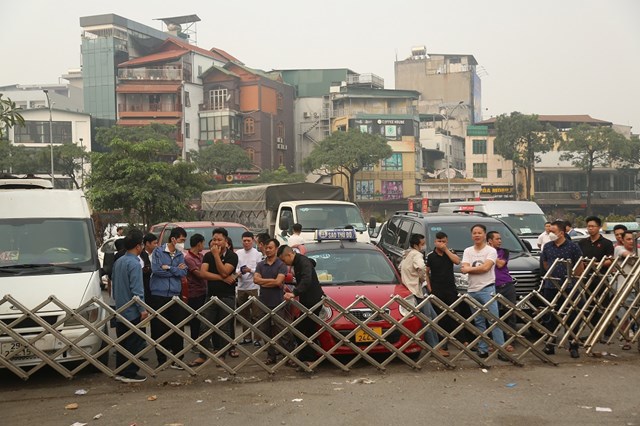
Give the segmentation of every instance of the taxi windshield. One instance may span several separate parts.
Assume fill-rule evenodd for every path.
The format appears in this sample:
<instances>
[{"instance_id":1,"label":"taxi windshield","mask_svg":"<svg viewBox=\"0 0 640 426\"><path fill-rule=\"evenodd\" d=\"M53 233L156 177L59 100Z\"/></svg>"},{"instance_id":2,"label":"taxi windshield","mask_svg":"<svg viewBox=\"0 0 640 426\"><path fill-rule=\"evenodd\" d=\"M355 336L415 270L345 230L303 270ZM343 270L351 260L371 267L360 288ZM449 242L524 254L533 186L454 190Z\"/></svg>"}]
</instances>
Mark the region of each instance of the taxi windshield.
<instances>
[{"instance_id":1,"label":"taxi windshield","mask_svg":"<svg viewBox=\"0 0 640 426\"><path fill-rule=\"evenodd\" d=\"M308 252L307 256L316 262L316 271L321 285L338 285L389 284L399 284L396 274L384 254L376 250L359 250L338 249L334 250L323 250Z\"/></svg>"}]
</instances>

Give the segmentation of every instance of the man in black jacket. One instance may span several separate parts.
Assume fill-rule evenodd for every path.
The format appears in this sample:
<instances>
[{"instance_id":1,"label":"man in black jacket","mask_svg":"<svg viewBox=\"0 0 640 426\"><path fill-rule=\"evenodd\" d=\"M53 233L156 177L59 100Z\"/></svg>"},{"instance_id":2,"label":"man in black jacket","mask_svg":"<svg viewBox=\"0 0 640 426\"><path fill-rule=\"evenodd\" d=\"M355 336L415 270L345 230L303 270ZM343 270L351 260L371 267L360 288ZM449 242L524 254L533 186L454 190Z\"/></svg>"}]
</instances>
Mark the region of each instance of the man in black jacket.
<instances>
[{"instance_id":1,"label":"man in black jacket","mask_svg":"<svg viewBox=\"0 0 640 426\"><path fill-rule=\"evenodd\" d=\"M278 257L287 265L293 267L296 284L292 293L284 293L285 300L290 300L297 296L302 305L310 309L320 302L324 294L319 282L315 268L315 262L307 257L298 253L295 253L291 247L284 245L279 247L278 252ZM297 326L297 329L306 336L310 337L316 332L318 327L316 322L306 316ZM317 358L317 354L311 346L305 345L300 351L298 356L300 360L309 365ZM320 313L321 307L317 307L313 312L316 316ZM299 340L299 346L303 341Z\"/></svg>"}]
</instances>

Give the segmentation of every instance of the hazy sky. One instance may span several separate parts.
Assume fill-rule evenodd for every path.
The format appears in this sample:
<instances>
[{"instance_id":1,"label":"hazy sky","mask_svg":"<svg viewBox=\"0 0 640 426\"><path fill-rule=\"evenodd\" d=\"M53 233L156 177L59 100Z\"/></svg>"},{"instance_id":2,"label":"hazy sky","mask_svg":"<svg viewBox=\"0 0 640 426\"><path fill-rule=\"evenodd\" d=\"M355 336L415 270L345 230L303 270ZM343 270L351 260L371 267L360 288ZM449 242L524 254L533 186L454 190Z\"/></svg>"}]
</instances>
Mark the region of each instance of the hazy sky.
<instances>
[{"instance_id":1,"label":"hazy sky","mask_svg":"<svg viewBox=\"0 0 640 426\"><path fill-rule=\"evenodd\" d=\"M633 126L634 133L640 133L640 0L540 0L527 2L510 0L448 0L365 1L325 0L313 2L294 0L265 2L256 0L192 2L163 2L143 0L79 1L28 0L16 1L0 0L0 85L54 83L69 69L81 66L79 16L113 13L159 29L161 24L152 18L196 14L203 20L198 25L197 45L206 48L215 46L226 50L249 66L266 70L302 68L349 68L360 73L374 73L384 78L386 88L394 88L394 60L408 57L412 46L427 45L427 52L470 54L475 56L482 81L482 105L485 118L513 111L543 114L588 114L595 118Z\"/></svg>"}]
</instances>

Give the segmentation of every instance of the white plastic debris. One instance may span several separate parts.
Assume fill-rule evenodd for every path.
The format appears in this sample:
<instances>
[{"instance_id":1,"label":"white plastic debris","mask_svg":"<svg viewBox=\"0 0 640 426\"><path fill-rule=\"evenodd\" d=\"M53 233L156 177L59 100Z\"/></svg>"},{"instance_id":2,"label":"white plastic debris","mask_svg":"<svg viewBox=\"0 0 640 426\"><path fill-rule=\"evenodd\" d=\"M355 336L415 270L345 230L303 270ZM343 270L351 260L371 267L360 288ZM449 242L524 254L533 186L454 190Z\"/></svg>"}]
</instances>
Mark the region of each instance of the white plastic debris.
<instances>
[{"instance_id":1,"label":"white plastic debris","mask_svg":"<svg viewBox=\"0 0 640 426\"><path fill-rule=\"evenodd\" d=\"M356 383L365 384L371 384L375 383L375 380L373 380L366 378L359 378L351 381L347 381L347 383L352 384L358 384Z\"/></svg>"},{"instance_id":2,"label":"white plastic debris","mask_svg":"<svg viewBox=\"0 0 640 426\"><path fill-rule=\"evenodd\" d=\"M204 401L202 400L197 400L196 403L201 403Z\"/></svg>"},{"instance_id":3,"label":"white plastic debris","mask_svg":"<svg viewBox=\"0 0 640 426\"><path fill-rule=\"evenodd\" d=\"M301 402L304 400L301 398L296 398L291 400L293 402Z\"/></svg>"},{"instance_id":4,"label":"white plastic debris","mask_svg":"<svg viewBox=\"0 0 640 426\"><path fill-rule=\"evenodd\" d=\"M86 426L87 424L88 423L75 422L70 426Z\"/></svg>"},{"instance_id":5,"label":"white plastic debris","mask_svg":"<svg viewBox=\"0 0 640 426\"><path fill-rule=\"evenodd\" d=\"M205 379L204 382L207 383L212 383L212 380L210 379Z\"/></svg>"},{"instance_id":6,"label":"white plastic debris","mask_svg":"<svg viewBox=\"0 0 640 426\"><path fill-rule=\"evenodd\" d=\"M596 412L612 412L613 410L611 408L607 407L596 407Z\"/></svg>"},{"instance_id":7,"label":"white plastic debris","mask_svg":"<svg viewBox=\"0 0 640 426\"><path fill-rule=\"evenodd\" d=\"M224 382L229 380L229 377L226 377L218 376L217 380L221 382Z\"/></svg>"},{"instance_id":8,"label":"white plastic debris","mask_svg":"<svg viewBox=\"0 0 640 426\"><path fill-rule=\"evenodd\" d=\"M87 390L83 389L79 389L75 391L75 395L85 395L89 392Z\"/></svg>"},{"instance_id":9,"label":"white plastic debris","mask_svg":"<svg viewBox=\"0 0 640 426\"><path fill-rule=\"evenodd\" d=\"M488 370L484 368L480 370L482 371L480 372L484 373L488 373Z\"/></svg>"},{"instance_id":10,"label":"white plastic debris","mask_svg":"<svg viewBox=\"0 0 640 426\"><path fill-rule=\"evenodd\" d=\"M95 420L99 419L104 415L101 413L96 414L93 418Z\"/></svg>"}]
</instances>

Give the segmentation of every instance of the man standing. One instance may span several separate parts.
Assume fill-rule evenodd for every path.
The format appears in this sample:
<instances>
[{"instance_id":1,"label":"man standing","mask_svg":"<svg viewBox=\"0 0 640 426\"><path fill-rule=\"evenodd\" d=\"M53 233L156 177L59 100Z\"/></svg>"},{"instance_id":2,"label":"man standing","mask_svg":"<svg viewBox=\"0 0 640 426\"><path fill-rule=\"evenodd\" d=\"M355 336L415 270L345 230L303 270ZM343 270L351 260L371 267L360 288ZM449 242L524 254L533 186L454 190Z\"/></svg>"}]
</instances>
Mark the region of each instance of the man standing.
<instances>
[{"instance_id":1,"label":"man standing","mask_svg":"<svg viewBox=\"0 0 640 426\"><path fill-rule=\"evenodd\" d=\"M273 310L284 301L284 293L283 289L285 276L287 272L287 267L282 260L276 256L279 245L279 241L275 239L269 239L264 247L266 256L265 260L258 263L256 269L254 276L254 282L261 287L260 292L259 300L271 310ZM277 320L266 320L261 327L261 331L272 338L286 328ZM293 337L290 333L286 333L279 340L279 344L289 352L294 349ZM278 350L273 346L269 346L267 350L267 355L266 365L277 363ZM286 307L277 311L276 314L287 322L291 322L289 311ZM260 316L260 318L268 314L264 311Z\"/></svg>"},{"instance_id":2,"label":"man standing","mask_svg":"<svg viewBox=\"0 0 640 426\"><path fill-rule=\"evenodd\" d=\"M143 238L141 231L133 230L124 239L126 253L113 267L113 294L117 310L132 300L135 295L144 301L144 293L142 273L138 259L139 254L142 250ZM138 325L141 321L147 318L148 313L143 306L134 303L120 314L134 326ZM146 380L145 376L138 374L139 367L133 363L129 363L115 379L126 383L135 382L142 382ZM120 342L121 346L133 355L137 354L146 346L144 341L137 333L132 333ZM130 328L118 319L116 325L116 333L118 337L123 336ZM116 368L122 366L128 359L118 351L116 355Z\"/></svg>"},{"instance_id":3,"label":"man standing","mask_svg":"<svg viewBox=\"0 0 640 426\"><path fill-rule=\"evenodd\" d=\"M545 245L541 255L541 260L545 270L548 270L553 264L556 259L561 259L570 261L575 267L575 275L580 275L583 270L583 264L579 262L582 253L578 245L567 239L565 231L565 222L561 220L555 220L551 225L550 242ZM553 301L559 291L559 288L569 276L571 272L565 263L563 262L557 264L551 272L551 277L555 282L546 279L543 284L543 297L548 301ZM557 328L558 322L554 314L550 314L544 322L546 328L553 333ZM577 335L574 339L570 344L570 354L572 358L579 358ZM543 351L549 355L553 355L555 352L554 342L548 342ZM555 306L560 306L566 298L562 295ZM575 310L573 309L568 321L573 322L575 317Z\"/></svg>"},{"instance_id":4,"label":"man standing","mask_svg":"<svg viewBox=\"0 0 640 426\"><path fill-rule=\"evenodd\" d=\"M586 218L588 237L581 240L577 243L581 250L582 254L585 258L592 258L599 262L603 260L603 269L600 271L605 271L611 265L614 252L614 247L612 242L600 234L601 224L601 219L596 216L591 216ZM602 317L602 310L607 307L611 299L608 288L601 287L598 294L594 296L601 300L603 306L598 307L596 300L593 300L590 309L595 311L591 319L591 324L595 327ZM587 280L592 279L589 288L590 292L595 292L604 276L603 274L593 274L585 278ZM605 332L604 338L608 339L614 329L610 325ZM605 293L604 298L601 296Z\"/></svg>"},{"instance_id":5,"label":"man standing","mask_svg":"<svg viewBox=\"0 0 640 426\"><path fill-rule=\"evenodd\" d=\"M149 305L156 311L171 302L173 297L180 297L182 289L182 278L187 276L188 272L183 253L186 236L186 231L180 227L172 229L167 243L161 246L156 247L151 256L151 266L152 274L150 280L150 295ZM178 354L184 347L183 338L178 334L172 331L160 344L174 354ZM184 318L184 311L179 304L173 303L170 307L162 311L161 315L170 322L175 325L179 324ZM157 317L151 320L151 334L153 339L157 340L166 333L170 331L169 327ZM168 357L156 348L156 353L159 366L165 363ZM179 365L173 362L170 367L174 369L184 369Z\"/></svg>"},{"instance_id":6,"label":"man standing","mask_svg":"<svg viewBox=\"0 0 640 426\"><path fill-rule=\"evenodd\" d=\"M205 239L203 235L196 233L190 237L190 248L185 254L185 262L187 266L188 298L187 304L194 310L200 309L204 304L206 299L207 283L206 279L202 275L201 270L203 259L202 251L204 250L204 243ZM194 317L189 323L190 331L190 336L194 341L200 336L200 320Z\"/></svg>"},{"instance_id":7,"label":"man standing","mask_svg":"<svg viewBox=\"0 0 640 426\"><path fill-rule=\"evenodd\" d=\"M517 298L514 280L510 273L508 268L509 254L508 250L501 247L502 242L500 234L496 231L491 231L487 233L487 243L496 250L497 256L495 267L495 281L496 291L513 304L517 303ZM505 320L512 329L516 330L516 323L517 319L515 315L511 315ZM499 311L501 316L510 309L499 304ZM504 349L511 353L515 348L511 345L507 345Z\"/></svg>"},{"instance_id":8,"label":"man standing","mask_svg":"<svg viewBox=\"0 0 640 426\"><path fill-rule=\"evenodd\" d=\"M207 300L216 297L223 303L233 310L235 309L235 292L236 280L238 276L235 272L238 264L238 255L227 247L228 230L220 227L212 230L211 250L204 255L201 270L202 277L208 280L207 287ZM225 310L217 304L211 304L203 313L206 319L217 327L232 340L234 323L233 315L222 324L218 324L230 315ZM227 340L217 333L212 334L201 342L205 347L218 351L227 345ZM203 364L206 360L206 354L201 352L198 358L193 361L189 366L197 366ZM234 347L228 351L230 357L234 358L239 356ZM225 355L221 354L219 358L224 360Z\"/></svg>"},{"instance_id":9,"label":"man standing","mask_svg":"<svg viewBox=\"0 0 640 426\"><path fill-rule=\"evenodd\" d=\"M304 245L304 239L301 235L302 228L302 224L297 223L292 226L293 233L288 239L288 245L294 249L301 245Z\"/></svg>"},{"instance_id":10,"label":"man standing","mask_svg":"<svg viewBox=\"0 0 640 426\"><path fill-rule=\"evenodd\" d=\"M618 224L614 226L613 231L616 241L616 242L613 247L623 246L623 237L624 233L628 230L626 226L622 224Z\"/></svg>"},{"instance_id":11,"label":"man standing","mask_svg":"<svg viewBox=\"0 0 640 426\"><path fill-rule=\"evenodd\" d=\"M578 236L578 232L572 227L572 223L570 221L566 220L565 223L565 232L569 238L567 239L571 240L571 236L572 237Z\"/></svg>"},{"instance_id":12,"label":"man standing","mask_svg":"<svg viewBox=\"0 0 640 426\"><path fill-rule=\"evenodd\" d=\"M238 266L235 271L238 275L237 300L237 306L241 306L247 302L250 297L258 297L260 286L253 282L257 264L262 260L262 255L254 246L254 234L246 230L242 235L242 248L237 251L238 261ZM251 323L256 323L258 316L258 309L253 304L248 308L244 309L239 312L244 319ZM248 344L252 343L251 332L243 339L242 344ZM257 348L261 345L260 340L256 338L254 344ZM247 330L247 326L242 324L243 333Z\"/></svg>"},{"instance_id":13,"label":"man standing","mask_svg":"<svg viewBox=\"0 0 640 426\"><path fill-rule=\"evenodd\" d=\"M296 283L292 293L287 292L284 296L285 300L290 300L298 296L301 304L309 309L313 307L319 303L325 295L320 285L315 268L315 262L302 254L295 253L293 249L287 245L283 245L278 248L277 256L288 266L293 266ZM317 325L310 317L306 317L298 323L297 328L302 334L308 337L312 336L317 330ZM305 344L298 354L298 358L308 366L317 358L315 350L309 345ZM318 315L321 309L321 306L312 311L314 315ZM298 344L303 344L299 338Z\"/></svg>"},{"instance_id":14,"label":"man standing","mask_svg":"<svg viewBox=\"0 0 640 426\"><path fill-rule=\"evenodd\" d=\"M429 253L426 258L426 267L427 289L432 294L448 305L452 305L458 298L458 291L455 284L454 266L460 263L460 257L448 248L448 237L446 233L440 231L436 233L434 243L434 250ZM447 332L451 333L458 326L458 322L450 316L443 317L442 326ZM457 338L463 342L467 342L468 338L466 334L466 328L458 333ZM469 312L462 312L463 304L456 306L456 311L461 315L467 317ZM439 314L439 308L433 307L437 314ZM444 345L443 349L448 350L448 345Z\"/></svg>"},{"instance_id":15,"label":"man standing","mask_svg":"<svg viewBox=\"0 0 640 426\"><path fill-rule=\"evenodd\" d=\"M497 253L495 249L487 245L486 236L486 227L481 224L476 224L471 229L471 235L474 245L465 249L463 254L461 272L468 275L468 295L483 305L489 304L486 307L493 316L499 316L498 306L495 300L488 302L496 295L495 280L495 263L497 259ZM504 345L504 334L501 328L496 326L492 331L492 338L496 345L500 346ZM486 322L493 322L481 314L473 318L476 326L482 333L487 329ZM483 358L488 357L488 345L482 338L478 344L478 357ZM498 360L509 361L506 357L499 353Z\"/></svg>"},{"instance_id":16,"label":"man standing","mask_svg":"<svg viewBox=\"0 0 640 426\"><path fill-rule=\"evenodd\" d=\"M145 294L145 299L148 300L150 299L150 291L149 286L151 274L151 256L153 252L157 246L158 239L156 235L152 233L147 233L143 239L144 248L141 253L140 257L143 262L143 279Z\"/></svg>"},{"instance_id":17,"label":"man standing","mask_svg":"<svg viewBox=\"0 0 640 426\"><path fill-rule=\"evenodd\" d=\"M428 291L423 290L423 282L427 287L427 273L424 258L424 250L426 246L425 236L419 234L412 234L409 240L410 248L403 253L403 258L399 266L403 285L410 291L416 299L416 304L421 304L428 294ZM436 346L439 341L437 334L434 329L430 327L425 333L425 339L432 348ZM430 302L426 301L421 307L421 312L430 319L434 319L436 314ZM442 357L449 357L449 352L442 347L437 350Z\"/></svg>"},{"instance_id":18,"label":"man standing","mask_svg":"<svg viewBox=\"0 0 640 426\"><path fill-rule=\"evenodd\" d=\"M544 226L545 228L544 232L539 235L537 239L537 245L540 250L542 250L545 244L550 241L549 237L551 226L551 222L547 221Z\"/></svg>"}]
</instances>

